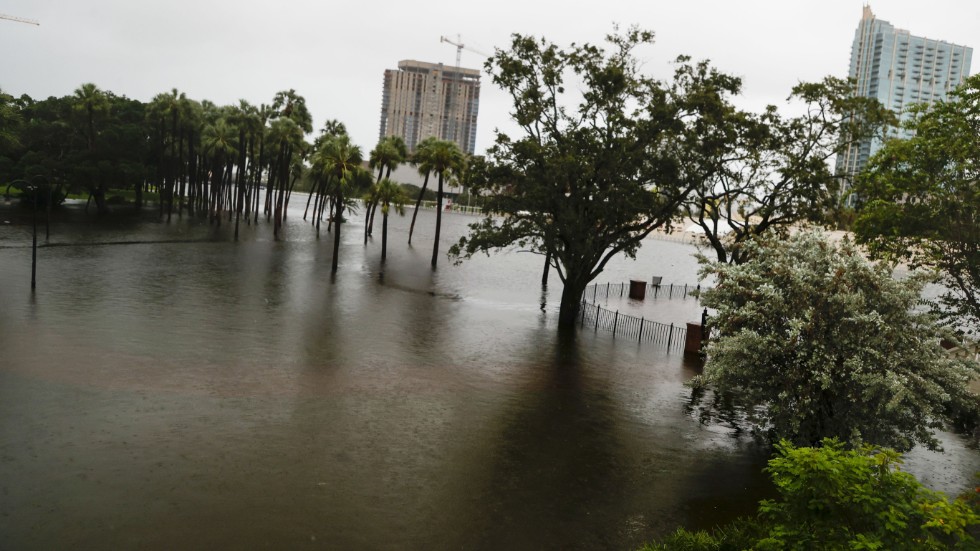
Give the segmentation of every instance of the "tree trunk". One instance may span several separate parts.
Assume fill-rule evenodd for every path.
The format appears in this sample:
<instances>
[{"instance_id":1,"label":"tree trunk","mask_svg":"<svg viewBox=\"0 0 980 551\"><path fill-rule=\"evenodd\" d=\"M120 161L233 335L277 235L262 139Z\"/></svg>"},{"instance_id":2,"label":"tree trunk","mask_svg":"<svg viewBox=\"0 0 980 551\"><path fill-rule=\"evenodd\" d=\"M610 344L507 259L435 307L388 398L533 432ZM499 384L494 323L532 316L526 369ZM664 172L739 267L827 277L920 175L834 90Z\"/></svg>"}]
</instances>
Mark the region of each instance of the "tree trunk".
<instances>
[{"instance_id":1,"label":"tree trunk","mask_svg":"<svg viewBox=\"0 0 980 551\"><path fill-rule=\"evenodd\" d=\"M371 205L369 212L369 218L370 220L367 233L368 236L373 236L373 227L375 216L376 211L378 206L378 202L376 199Z\"/></svg>"},{"instance_id":2,"label":"tree trunk","mask_svg":"<svg viewBox=\"0 0 980 551\"><path fill-rule=\"evenodd\" d=\"M541 282L543 287L547 287L549 277L550 265L552 256L549 248L546 254L545 262L543 270L542 278Z\"/></svg>"},{"instance_id":3,"label":"tree trunk","mask_svg":"<svg viewBox=\"0 0 980 551\"><path fill-rule=\"evenodd\" d=\"M427 172L421 189L415 205L415 208L410 226L408 242L411 246L411 241L418 212L420 204L426 191L430 173Z\"/></svg>"},{"instance_id":4,"label":"tree trunk","mask_svg":"<svg viewBox=\"0 0 980 551\"><path fill-rule=\"evenodd\" d=\"M580 308L583 294L588 283L587 277L570 277L565 280L561 298L558 324L560 328L569 328L574 326L580 312Z\"/></svg>"},{"instance_id":5,"label":"tree trunk","mask_svg":"<svg viewBox=\"0 0 980 551\"><path fill-rule=\"evenodd\" d=\"M239 235L239 229L240 221L243 210L245 194L245 189L246 183L244 170L246 157L245 147L240 146L239 163L236 175L236 185L237 195L235 207L236 212L234 238L237 242ZM245 135L244 129L240 129L239 143L244 145Z\"/></svg>"},{"instance_id":6,"label":"tree trunk","mask_svg":"<svg viewBox=\"0 0 980 551\"><path fill-rule=\"evenodd\" d=\"M143 191L143 182L141 181L134 187L135 195L135 206L136 210L140 210L142 208L143 200L142 189Z\"/></svg>"},{"instance_id":7,"label":"tree trunk","mask_svg":"<svg viewBox=\"0 0 980 551\"><path fill-rule=\"evenodd\" d=\"M110 211L106 202L106 190L103 184L98 185L91 194L94 199L96 204L97 214L104 215Z\"/></svg>"},{"instance_id":8,"label":"tree trunk","mask_svg":"<svg viewBox=\"0 0 980 551\"><path fill-rule=\"evenodd\" d=\"M197 186L197 163L194 148L193 135L193 130L189 130L188 135L188 172L189 180L188 184L187 203L189 217L194 215L194 202L198 193Z\"/></svg>"},{"instance_id":9,"label":"tree trunk","mask_svg":"<svg viewBox=\"0 0 980 551\"><path fill-rule=\"evenodd\" d=\"M381 260L383 264L386 258L387 230L388 226L388 214L383 211L382 232L382 245Z\"/></svg>"},{"instance_id":10,"label":"tree trunk","mask_svg":"<svg viewBox=\"0 0 980 551\"><path fill-rule=\"evenodd\" d=\"M178 216L182 218L182 213L184 206L184 202L187 171L184 162L184 145L185 129L181 126L178 149L178 189L177 193L179 201L178 202Z\"/></svg>"},{"instance_id":11,"label":"tree trunk","mask_svg":"<svg viewBox=\"0 0 980 551\"><path fill-rule=\"evenodd\" d=\"M282 209L284 189L286 182L286 164L288 161L286 154L287 145L283 141L280 145L279 155L277 162L277 168L279 173L277 177L278 184L273 206L274 238L278 241L282 223Z\"/></svg>"},{"instance_id":12,"label":"tree trunk","mask_svg":"<svg viewBox=\"0 0 980 551\"><path fill-rule=\"evenodd\" d=\"M369 225L371 217L371 206L374 200L365 200L365 215L364 238L364 245L367 245L368 241L369 231ZM380 179L380 172L379 177Z\"/></svg>"},{"instance_id":13,"label":"tree trunk","mask_svg":"<svg viewBox=\"0 0 980 551\"><path fill-rule=\"evenodd\" d=\"M307 218L312 199L317 190L318 186L318 182L316 178L314 178L309 192L308 199L304 212L303 218L304 222ZM314 212L316 212L316 203L314 203Z\"/></svg>"},{"instance_id":14,"label":"tree trunk","mask_svg":"<svg viewBox=\"0 0 980 551\"><path fill-rule=\"evenodd\" d=\"M334 241L334 246L331 271L333 273L337 273L339 262L339 250L341 239L341 221L343 206L344 203L342 194L338 193L335 202L335 211L334 220L335 224ZM340 184L338 181L338 187Z\"/></svg>"},{"instance_id":15,"label":"tree trunk","mask_svg":"<svg viewBox=\"0 0 980 551\"><path fill-rule=\"evenodd\" d=\"M442 210L443 190L443 178L444 172L440 172L438 180L437 202L436 209L437 212L435 233L433 247L433 253L431 263L433 270L437 267L439 247L440 243L441 225Z\"/></svg>"}]
</instances>

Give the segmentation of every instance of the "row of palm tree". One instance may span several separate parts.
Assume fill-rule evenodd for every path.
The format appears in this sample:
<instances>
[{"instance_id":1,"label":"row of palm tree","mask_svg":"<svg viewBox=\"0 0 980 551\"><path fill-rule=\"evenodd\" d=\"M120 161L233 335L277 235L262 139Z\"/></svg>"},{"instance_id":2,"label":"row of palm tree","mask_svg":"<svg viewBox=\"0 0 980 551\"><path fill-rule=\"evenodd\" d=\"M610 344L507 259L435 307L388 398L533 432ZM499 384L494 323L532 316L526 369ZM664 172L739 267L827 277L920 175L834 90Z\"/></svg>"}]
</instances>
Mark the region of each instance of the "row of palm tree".
<instances>
[{"instance_id":1,"label":"row of palm tree","mask_svg":"<svg viewBox=\"0 0 980 551\"><path fill-rule=\"evenodd\" d=\"M403 214L407 197L401 187L390 179L391 171L405 162L412 164L425 179L416 201L408 240L410 244L419 207L427 188L430 175L435 174L438 180L435 233L431 266L436 269L438 262L445 180L450 177L459 174L465 166L465 157L454 142L429 138L421 141L413 155L409 156L404 141L399 137L383 137L369 155L369 167L378 173L362 199L365 208L364 241L366 245L373 231L374 217L379 205L382 210L382 262L387 258L387 228L389 212L393 206L398 214ZM334 168L338 172L330 173L330 167L337 167L338 163L346 165L346 161L337 158L335 149L336 140L325 140L323 150L327 153L319 154L314 164L314 173L319 185L315 187L318 196L330 189L336 190L332 199L338 208L333 218L340 220L342 215L344 192L340 189L353 187L349 182L372 177L361 169L351 168L347 172ZM339 234L339 229L335 235L334 272L338 260ZM359 148L347 154L353 157L356 150L356 160L353 164L359 165L361 161Z\"/></svg>"},{"instance_id":2,"label":"row of palm tree","mask_svg":"<svg viewBox=\"0 0 980 551\"><path fill-rule=\"evenodd\" d=\"M310 148L303 137L312 130L312 121L303 98L291 90L278 92L270 105L254 106L243 100L237 105L219 107L208 101L196 102L174 89L169 93L159 94L147 105L146 120L156 131L150 136L157 159L155 180L160 196L159 206L161 218L165 207L168 221L172 215L176 201L178 215L182 214L185 204L189 214L201 213L208 216L211 222L220 225L223 214L235 219L235 236L237 240L242 216L248 224L258 220L260 209L260 187L265 176L266 189L263 213L273 222L275 238L279 238L289 194L303 170L302 160ZM143 186L137 186L136 206L141 206Z\"/></svg>"},{"instance_id":3,"label":"row of palm tree","mask_svg":"<svg viewBox=\"0 0 980 551\"><path fill-rule=\"evenodd\" d=\"M437 212L432 267L437 267L445 181L462 171L465 157L454 143L430 138L423 140L411 155L403 139L396 137L382 138L366 158L350 138L342 122L328 121L312 144L305 140L312 131L312 120L303 97L292 90L278 92L269 104L253 105L243 99L234 105L219 106L207 100L197 101L176 89L156 95L149 103L120 98L87 82L74 91L73 96L35 102L29 98L1 97L2 119L13 121L0 129L0 166L40 170L57 165L61 180L88 189L100 212L107 212L106 195L110 188L130 187L135 193L136 208L143 208L145 193L157 192L159 216L169 222L174 214L201 217L216 225L234 220L237 241L241 222L256 224L263 215L273 226L274 237L279 240L293 189L300 180L311 188L304 215L318 232L325 216L328 231L334 231L334 248L339 249L341 224L363 198L366 245L372 234L377 210L382 212L382 260L387 256L387 218L391 212L404 213L405 191L390 179L393 171L404 163L412 164L425 179L416 202L408 239L410 246L418 210L432 174L438 179ZM336 271L339 259L336 249L332 268ZM125 158L125 172L115 167ZM73 152L69 157L61 153L67 148Z\"/></svg>"}]
</instances>

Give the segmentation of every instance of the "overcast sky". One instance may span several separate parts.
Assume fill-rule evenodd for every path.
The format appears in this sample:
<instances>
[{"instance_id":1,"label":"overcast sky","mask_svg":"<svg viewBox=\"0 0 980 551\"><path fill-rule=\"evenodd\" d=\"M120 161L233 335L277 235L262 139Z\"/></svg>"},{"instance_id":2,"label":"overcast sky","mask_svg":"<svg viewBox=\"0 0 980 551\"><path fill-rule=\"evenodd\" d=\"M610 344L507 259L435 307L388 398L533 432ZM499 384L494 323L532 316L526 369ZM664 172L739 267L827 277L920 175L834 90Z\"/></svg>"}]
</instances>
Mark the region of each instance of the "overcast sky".
<instances>
[{"instance_id":1,"label":"overcast sky","mask_svg":"<svg viewBox=\"0 0 980 551\"><path fill-rule=\"evenodd\" d=\"M439 42L440 36L461 37L463 43L485 53L507 46L512 32L544 36L557 43L600 41L615 23L643 26L656 32L656 46L639 52L649 73L666 78L672 71L669 61L681 54L709 60L721 70L744 78L743 107L755 109L784 100L793 84L832 75L846 77L852 39L863 9L861 0L605 0L598 2L503 0L480 2L452 1L206 0L0 0L0 13L39 20L40 27L0 19L0 89L17 96L24 93L36 98L68 95L82 83L93 82L101 88L144 101L175 87L192 98L227 105L243 98L254 104L269 103L277 91L292 88L305 97L318 130L329 117L344 121L355 141L368 151L378 139L383 71L406 59L455 64L456 47ZM870 4L877 17L916 34L974 47L980 46L980 0L884 0ZM494 128L510 129L508 101L484 75L481 97L477 153L491 144ZM462 66L482 67L483 56L463 50Z\"/></svg>"}]
</instances>

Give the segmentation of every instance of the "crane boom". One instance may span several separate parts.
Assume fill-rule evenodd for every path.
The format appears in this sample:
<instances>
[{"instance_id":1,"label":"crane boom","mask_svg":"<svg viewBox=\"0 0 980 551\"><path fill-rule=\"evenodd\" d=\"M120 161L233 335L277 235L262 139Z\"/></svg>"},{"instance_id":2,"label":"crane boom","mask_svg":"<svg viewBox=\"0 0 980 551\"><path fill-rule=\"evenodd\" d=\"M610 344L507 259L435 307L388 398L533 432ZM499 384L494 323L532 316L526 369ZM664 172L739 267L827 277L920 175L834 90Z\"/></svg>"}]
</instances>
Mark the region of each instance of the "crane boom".
<instances>
[{"instance_id":1,"label":"crane boom","mask_svg":"<svg viewBox=\"0 0 980 551\"><path fill-rule=\"evenodd\" d=\"M460 116L458 112L459 108L457 99L460 89L460 73L461 55L463 48L485 57L489 56L462 43L461 38L458 34L455 41L444 36L440 36L440 43L448 43L456 47L456 57L455 70L453 78L453 89L450 96L450 100L448 118L448 131L450 140L459 143L457 136L457 120Z\"/></svg>"},{"instance_id":2,"label":"crane boom","mask_svg":"<svg viewBox=\"0 0 980 551\"><path fill-rule=\"evenodd\" d=\"M38 21L30 19L18 17L0 13L0 19L3 19L30 24L37 26L40 24Z\"/></svg>"},{"instance_id":3,"label":"crane boom","mask_svg":"<svg viewBox=\"0 0 980 551\"><path fill-rule=\"evenodd\" d=\"M484 57L491 57L490 55L476 49L472 47L459 42L460 38L458 34L456 42L444 36L440 36L440 42L445 42L453 45L457 47L457 59L460 56L461 50L465 49L471 52L475 53ZM457 63L458 66L458 60Z\"/></svg>"}]
</instances>

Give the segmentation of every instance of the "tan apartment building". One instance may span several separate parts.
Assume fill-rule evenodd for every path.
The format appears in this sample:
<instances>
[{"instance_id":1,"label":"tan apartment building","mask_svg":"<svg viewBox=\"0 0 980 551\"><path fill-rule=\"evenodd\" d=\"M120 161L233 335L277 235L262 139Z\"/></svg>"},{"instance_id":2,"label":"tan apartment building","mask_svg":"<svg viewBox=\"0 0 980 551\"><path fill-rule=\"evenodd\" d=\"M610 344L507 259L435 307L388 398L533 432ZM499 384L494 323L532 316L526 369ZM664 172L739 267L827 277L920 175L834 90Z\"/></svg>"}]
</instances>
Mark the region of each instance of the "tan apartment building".
<instances>
[{"instance_id":1,"label":"tan apartment building","mask_svg":"<svg viewBox=\"0 0 980 551\"><path fill-rule=\"evenodd\" d=\"M398 70L385 70L379 137L398 136L403 137L411 153L422 139L432 137L455 142L464 153L474 154L480 87L480 70L461 68L411 60L403 60L398 63Z\"/></svg>"}]
</instances>

